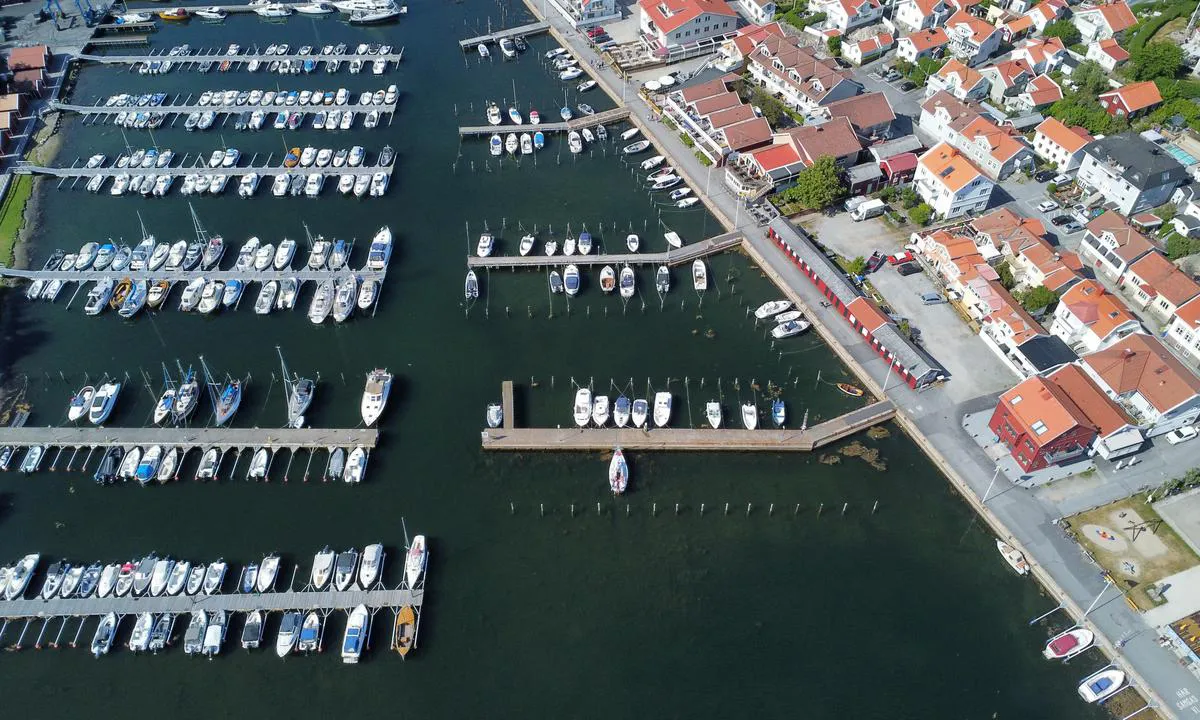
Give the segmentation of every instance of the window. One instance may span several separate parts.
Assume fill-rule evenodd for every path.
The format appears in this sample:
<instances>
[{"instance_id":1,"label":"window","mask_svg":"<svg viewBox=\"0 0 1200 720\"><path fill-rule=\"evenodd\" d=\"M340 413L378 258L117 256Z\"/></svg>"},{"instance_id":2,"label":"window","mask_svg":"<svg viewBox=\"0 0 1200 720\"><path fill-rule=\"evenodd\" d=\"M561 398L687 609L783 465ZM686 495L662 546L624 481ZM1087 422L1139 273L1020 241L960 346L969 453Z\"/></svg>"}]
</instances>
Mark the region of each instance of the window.
<instances>
[{"instance_id":1,"label":"window","mask_svg":"<svg viewBox=\"0 0 1200 720\"><path fill-rule=\"evenodd\" d=\"M1010 404L1014 406L1020 403L1023 399L1023 397L1019 395L1014 396L1010 402Z\"/></svg>"},{"instance_id":2,"label":"window","mask_svg":"<svg viewBox=\"0 0 1200 720\"><path fill-rule=\"evenodd\" d=\"M1047 426L1045 425L1043 421L1039 420L1031 424L1031 428L1038 436L1045 434L1048 430Z\"/></svg>"}]
</instances>

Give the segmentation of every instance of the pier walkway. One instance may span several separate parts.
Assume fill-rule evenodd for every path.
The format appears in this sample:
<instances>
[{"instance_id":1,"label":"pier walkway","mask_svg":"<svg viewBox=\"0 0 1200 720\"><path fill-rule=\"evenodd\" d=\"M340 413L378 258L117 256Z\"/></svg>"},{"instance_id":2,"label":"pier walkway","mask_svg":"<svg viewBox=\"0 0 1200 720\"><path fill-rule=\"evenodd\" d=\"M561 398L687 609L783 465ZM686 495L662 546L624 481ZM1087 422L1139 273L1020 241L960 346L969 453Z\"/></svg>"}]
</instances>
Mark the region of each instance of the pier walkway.
<instances>
[{"instance_id":1,"label":"pier walkway","mask_svg":"<svg viewBox=\"0 0 1200 720\"><path fill-rule=\"evenodd\" d=\"M342 175L369 176L382 172L391 175L393 166L323 167L312 166L287 168L280 165L211 168L205 165L139 168L100 167L96 168L78 167L48 167L29 164L19 164L11 169L14 174L35 174L66 178L116 177L120 175L139 176L166 176L185 177L189 175L222 175L238 177L252 173L266 178L280 175L305 176L320 174L330 178L336 178Z\"/></svg>"},{"instance_id":2,"label":"pier walkway","mask_svg":"<svg viewBox=\"0 0 1200 720\"><path fill-rule=\"evenodd\" d=\"M496 43L503 39L536 34L549 31L550 25L546 22L538 22L525 25L465 39L458 41L462 50L470 50L482 43Z\"/></svg>"},{"instance_id":3,"label":"pier walkway","mask_svg":"<svg viewBox=\"0 0 1200 720\"><path fill-rule=\"evenodd\" d=\"M540 131L545 132L568 132L572 130L578 130L603 124L614 123L628 118L631 112L626 108L615 108L601 112L573 118L566 122L559 122L541 123L536 125L528 123L520 125L503 125L459 126L459 136L471 136L490 135L494 133L505 134L511 132L519 133Z\"/></svg>"},{"instance_id":4,"label":"pier walkway","mask_svg":"<svg viewBox=\"0 0 1200 720\"><path fill-rule=\"evenodd\" d=\"M314 54L302 55L295 53L280 55L260 53L241 53L233 56L223 51L216 51L212 53L194 53L186 55L170 55L166 53L105 55L84 53L75 56L75 60L106 64L139 64L149 62L162 62L169 61L180 67L208 62L219 63L226 61L240 63L247 63L254 60L268 63L276 61L302 61L329 62L340 61L348 63L354 60L359 60L365 63L382 60L390 64L399 63L403 57L404 50L402 47L399 52L386 54Z\"/></svg>"},{"instance_id":5,"label":"pier walkway","mask_svg":"<svg viewBox=\"0 0 1200 720\"><path fill-rule=\"evenodd\" d=\"M98 597L44 600L40 598L0 601L0 617L10 619L93 616L115 613L119 616L134 615L145 612L183 614L198 610L236 612L306 610L350 610L361 604L370 609L391 608L410 605L419 610L424 600L424 589L397 589L301 591L289 591L258 593L240 593L204 595Z\"/></svg>"},{"instance_id":6,"label":"pier walkway","mask_svg":"<svg viewBox=\"0 0 1200 720\"><path fill-rule=\"evenodd\" d=\"M353 447L376 448L380 432L375 429L282 428L241 428L219 427L192 428L152 427L102 427L90 426L26 427L0 427L0 446L26 447L39 446L69 448L146 447L158 445L163 447L240 449L264 447L273 450L283 449Z\"/></svg>"},{"instance_id":7,"label":"pier walkway","mask_svg":"<svg viewBox=\"0 0 1200 720\"><path fill-rule=\"evenodd\" d=\"M369 279L381 282L385 279L386 270L355 270L348 268L337 270L312 270L307 268L296 270L198 270L144 270L138 271L105 269L81 271L13 269L0 265L0 277L12 277L33 281L40 280L49 281L58 280L66 282L75 281L84 282L101 280L106 278L156 281L185 282L201 278L206 280L227 282L234 279L246 282L267 282L274 280L294 279L300 282L334 280L350 275L358 277L360 281Z\"/></svg>"},{"instance_id":8,"label":"pier walkway","mask_svg":"<svg viewBox=\"0 0 1200 720\"><path fill-rule=\"evenodd\" d=\"M267 114L283 112L302 112L306 114L333 110L368 114L372 111L383 113L394 113L397 103L384 104L306 105L279 103L273 103L269 105L226 105L222 104L214 105L187 104L147 106L125 105L81 105L50 101L47 106L52 110L74 112L89 116L117 115L130 113L188 114L195 112L212 112L218 114L235 114L245 112L261 111Z\"/></svg>"},{"instance_id":9,"label":"pier walkway","mask_svg":"<svg viewBox=\"0 0 1200 720\"><path fill-rule=\"evenodd\" d=\"M580 255L557 255L531 254L527 256L492 256L486 257L470 256L466 259L468 267L493 269L508 268L537 268L551 266L559 267L571 264L578 266L653 264L675 266L727 250L742 243L743 237L741 231L734 231L686 245L678 249L673 248L661 253L639 253Z\"/></svg>"},{"instance_id":10,"label":"pier walkway","mask_svg":"<svg viewBox=\"0 0 1200 720\"><path fill-rule=\"evenodd\" d=\"M668 428L580 428L575 426L552 428L511 428L512 412L507 403L511 402L511 391L506 384L503 395L505 426L481 432L482 449L504 451L604 451L619 447L625 450L672 451L736 451L803 452L812 451L894 417L896 410L891 400L879 401L806 429L761 429L751 430L731 428L712 429Z\"/></svg>"}]
</instances>

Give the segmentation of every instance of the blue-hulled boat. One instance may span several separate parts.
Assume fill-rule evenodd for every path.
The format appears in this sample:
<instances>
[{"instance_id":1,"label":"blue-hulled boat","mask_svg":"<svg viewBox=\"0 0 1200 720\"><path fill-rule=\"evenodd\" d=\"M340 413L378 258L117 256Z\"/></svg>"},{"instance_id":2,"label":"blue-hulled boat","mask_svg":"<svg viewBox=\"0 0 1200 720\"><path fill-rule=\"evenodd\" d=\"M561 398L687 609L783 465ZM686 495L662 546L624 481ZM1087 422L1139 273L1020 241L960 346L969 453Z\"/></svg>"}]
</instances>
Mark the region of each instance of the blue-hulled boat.
<instances>
[{"instance_id":1,"label":"blue-hulled boat","mask_svg":"<svg viewBox=\"0 0 1200 720\"><path fill-rule=\"evenodd\" d=\"M772 403L772 420L776 427L782 427L786 420L786 411L784 401L777 399Z\"/></svg>"},{"instance_id":2,"label":"blue-hulled boat","mask_svg":"<svg viewBox=\"0 0 1200 720\"><path fill-rule=\"evenodd\" d=\"M540 131L536 131L533 136L533 142L535 150L540 150L544 147L545 141L544 134Z\"/></svg>"},{"instance_id":3,"label":"blue-hulled boat","mask_svg":"<svg viewBox=\"0 0 1200 720\"><path fill-rule=\"evenodd\" d=\"M237 279L232 279L226 283L223 293L222 302L225 307L232 307L237 304L244 290L244 282Z\"/></svg>"},{"instance_id":4,"label":"blue-hulled boat","mask_svg":"<svg viewBox=\"0 0 1200 720\"><path fill-rule=\"evenodd\" d=\"M219 397L215 413L216 413L215 421L217 426L222 425L230 419L238 409L242 396L242 387L239 380L230 380L225 385Z\"/></svg>"}]
</instances>

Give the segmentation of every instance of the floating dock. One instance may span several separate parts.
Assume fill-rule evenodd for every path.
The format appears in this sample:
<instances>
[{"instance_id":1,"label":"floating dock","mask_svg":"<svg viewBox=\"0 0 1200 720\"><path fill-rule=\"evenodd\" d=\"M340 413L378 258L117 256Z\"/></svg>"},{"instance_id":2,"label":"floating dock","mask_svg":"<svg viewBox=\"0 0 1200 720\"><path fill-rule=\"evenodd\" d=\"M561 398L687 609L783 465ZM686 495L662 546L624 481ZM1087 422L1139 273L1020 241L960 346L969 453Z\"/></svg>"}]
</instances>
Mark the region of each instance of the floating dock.
<instances>
[{"instance_id":1,"label":"floating dock","mask_svg":"<svg viewBox=\"0 0 1200 720\"><path fill-rule=\"evenodd\" d=\"M618 122L629 117L630 113L629 108L615 108L601 112L578 117L566 122L552 122L535 125L526 123L521 125L497 125L463 126L459 127L459 136L476 136L498 134L533 132L539 131L546 132L567 132L605 124Z\"/></svg>"},{"instance_id":2,"label":"floating dock","mask_svg":"<svg viewBox=\"0 0 1200 720\"><path fill-rule=\"evenodd\" d=\"M402 47L399 52L386 54L314 54L302 55L294 53L279 55L254 52L231 55L221 50L215 50L210 53L197 52L184 55L170 55L166 52L135 55L130 54L114 55L103 55L83 53L74 56L75 60L106 64L135 64L170 61L179 67L202 64L206 62L219 63L227 61L234 63L247 63L254 60L270 63L276 61L300 61L329 62L340 61L348 63L354 60L359 60L365 63L383 60L391 66L398 64L403 58L404 49ZM134 27L125 25L116 27Z\"/></svg>"},{"instance_id":3,"label":"floating dock","mask_svg":"<svg viewBox=\"0 0 1200 720\"><path fill-rule=\"evenodd\" d=\"M522 256L490 256L486 257L468 256L467 267L488 269L558 267L572 264L579 266L622 265L650 264L674 266L691 262L697 259L721 252L740 244L744 238L739 231L733 231L676 249L671 249L662 253L641 253L570 255L557 254L552 256L542 254Z\"/></svg>"},{"instance_id":4,"label":"floating dock","mask_svg":"<svg viewBox=\"0 0 1200 720\"><path fill-rule=\"evenodd\" d=\"M312 270L308 269L292 270L190 270L168 270L114 271L110 269L78 271L62 270L35 270L13 269L0 265L0 277L11 277L34 281L38 280L51 281L55 280L84 282L101 280L106 278L157 281L185 282L201 278L213 281L239 280L245 282L267 282L274 280L294 279L300 282L335 280L351 275L358 277L360 281L369 279L381 282L385 279L386 270Z\"/></svg>"},{"instance_id":5,"label":"floating dock","mask_svg":"<svg viewBox=\"0 0 1200 720\"><path fill-rule=\"evenodd\" d=\"M253 173L265 178L282 175L297 176L323 175L334 180L343 175L370 176L382 172L390 176L394 166L323 167L311 166L305 167L297 166L289 168L274 164L266 164L258 166L212 168L205 165L139 168L100 167L96 168L78 167L48 167L29 164L20 164L12 168L12 173L45 175L63 178L91 178L98 176L113 178L121 175L138 176L164 176L185 177L189 175L221 175L237 177ZM138 195L128 192L123 194Z\"/></svg>"},{"instance_id":6,"label":"floating dock","mask_svg":"<svg viewBox=\"0 0 1200 720\"><path fill-rule=\"evenodd\" d=\"M273 450L287 450L365 447L372 450L378 445L379 431L374 429L276 428L235 428L223 427L191 428L145 427L141 428L80 426L50 427L25 427L0 427L0 446L26 447L39 446L70 448L147 447L156 445L184 449L205 449L211 447L234 450L263 447Z\"/></svg>"},{"instance_id":7,"label":"floating dock","mask_svg":"<svg viewBox=\"0 0 1200 720\"><path fill-rule=\"evenodd\" d=\"M509 425L513 422L511 381L506 381L502 392L505 423L502 427L483 431L481 437L483 450L500 451L610 451L617 446L625 450L668 451L727 451L810 452L872 426L889 420L895 416L896 408L890 400L878 401L807 429L761 429L751 430L731 428L711 429L669 428L580 428L576 426L552 428L519 428Z\"/></svg>"},{"instance_id":8,"label":"floating dock","mask_svg":"<svg viewBox=\"0 0 1200 720\"><path fill-rule=\"evenodd\" d=\"M475 48L479 44L486 44L497 43L503 39L538 34L549 31L550 25L546 22L538 22L464 39L459 41L460 47L463 51Z\"/></svg>"},{"instance_id":9,"label":"floating dock","mask_svg":"<svg viewBox=\"0 0 1200 720\"><path fill-rule=\"evenodd\" d=\"M306 105L279 103L273 103L269 105L231 105L217 104L201 105L197 104L155 105L138 106L134 105L80 105L53 101L47 104L51 110L74 112L88 116L111 116L134 113L171 115L210 112L217 114L239 114L243 112L261 111L265 114L301 112L307 115L331 110L368 114L372 111L389 114L395 111L396 103L384 104Z\"/></svg>"}]
</instances>

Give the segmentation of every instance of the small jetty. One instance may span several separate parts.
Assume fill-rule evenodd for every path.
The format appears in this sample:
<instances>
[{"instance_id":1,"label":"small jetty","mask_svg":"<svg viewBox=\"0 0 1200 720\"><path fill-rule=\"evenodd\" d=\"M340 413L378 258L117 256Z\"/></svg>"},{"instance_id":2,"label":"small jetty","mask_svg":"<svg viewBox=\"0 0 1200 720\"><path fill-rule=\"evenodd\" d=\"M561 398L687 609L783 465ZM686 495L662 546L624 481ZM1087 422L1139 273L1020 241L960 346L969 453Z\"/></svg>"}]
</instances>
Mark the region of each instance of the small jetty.
<instances>
[{"instance_id":1,"label":"small jetty","mask_svg":"<svg viewBox=\"0 0 1200 720\"><path fill-rule=\"evenodd\" d=\"M493 44L507 38L513 38L538 34L549 31L550 27L549 22L538 22L464 39L459 41L460 47L464 51L472 49L481 44Z\"/></svg>"},{"instance_id":2,"label":"small jetty","mask_svg":"<svg viewBox=\"0 0 1200 720\"><path fill-rule=\"evenodd\" d=\"M725 451L810 452L893 418L897 410L890 400L878 401L816 425L802 429L670 428L596 427L519 428L514 426L512 381L506 381L502 390L504 422L500 428L484 430L481 434L482 449L497 451L611 451L615 446L627 450L666 451Z\"/></svg>"},{"instance_id":3,"label":"small jetty","mask_svg":"<svg viewBox=\"0 0 1200 720\"><path fill-rule=\"evenodd\" d=\"M535 125L527 123L520 125L493 125L463 126L459 127L459 136L474 136L489 135L496 133L553 132L567 132L621 121L627 119L630 115L630 110L626 108L615 108L593 114L580 116L566 122L556 122L542 123Z\"/></svg>"},{"instance_id":4,"label":"small jetty","mask_svg":"<svg viewBox=\"0 0 1200 720\"><path fill-rule=\"evenodd\" d=\"M679 248L673 248L661 253L638 253L571 255L557 255L532 254L525 256L490 256L486 257L468 256L467 267L489 269L559 267L571 264L578 266L623 265L662 265L675 266L724 251L741 244L743 237L741 232L733 231Z\"/></svg>"}]
</instances>

